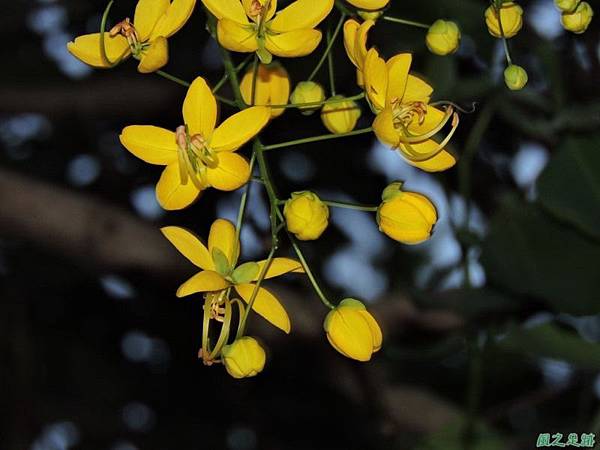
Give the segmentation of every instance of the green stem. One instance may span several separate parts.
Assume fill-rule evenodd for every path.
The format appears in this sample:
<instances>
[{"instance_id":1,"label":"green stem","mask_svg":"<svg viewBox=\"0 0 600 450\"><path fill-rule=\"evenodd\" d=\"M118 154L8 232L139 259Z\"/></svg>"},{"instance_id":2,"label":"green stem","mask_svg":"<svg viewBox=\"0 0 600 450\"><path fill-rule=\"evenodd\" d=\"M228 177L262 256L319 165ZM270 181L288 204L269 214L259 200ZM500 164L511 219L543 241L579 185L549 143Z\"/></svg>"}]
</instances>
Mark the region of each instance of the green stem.
<instances>
[{"instance_id":1,"label":"green stem","mask_svg":"<svg viewBox=\"0 0 600 450\"><path fill-rule=\"evenodd\" d=\"M234 94L235 102L239 109L245 109L247 106L243 100L240 89L239 80L232 61L231 56L228 50L219 45L219 46L223 60L225 70L228 75L229 80Z\"/></svg>"},{"instance_id":2,"label":"green stem","mask_svg":"<svg viewBox=\"0 0 600 450\"><path fill-rule=\"evenodd\" d=\"M213 89L212 91L214 95L215 94L219 91L222 86L226 83L229 78L229 76L227 72L225 72L222 77L217 83ZM242 61L239 65L235 67L235 72L238 73L245 67L253 56L252 54L251 54Z\"/></svg>"},{"instance_id":3,"label":"green stem","mask_svg":"<svg viewBox=\"0 0 600 450\"><path fill-rule=\"evenodd\" d=\"M184 80L174 76L166 72L161 70L157 70L155 73L158 75L163 77L180 85L185 87L189 87L190 83Z\"/></svg>"},{"instance_id":4,"label":"green stem","mask_svg":"<svg viewBox=\"0 0 600 450\"><path fill-rule=\"evenodd\" d=\"M328 66L329 80L331 95L334 96L336 95L335 78L335 73L334 69L333 56L332 52L328 52ZM328 45L331 45L333 42L330 31L329 29L327 32L327 37Z\"/></svg>"},{"instance_id":5,"label":"green stem","mask_svg":"<svg viewBox=\"0 0 600 450\"><path fill-rule=\"evenodd\" d=\"M346 18L346 14L342 13L332 37L319 61L311 73L307 80L307 81L311 81L316 75L331 52L334 43L343 25L344 19Z\"/></svg>"},{"instance_id":6,"label":"green stem","mask_svg":"<svg viewBox=\"0 0 600 450\"><path fill-rule=\"evenodd\" d=\"M305 271L315 291L324 305L333 310L335 307L327 298L324 294L314 276L303 254L296 241L295 237L288 232L289 237L293 248L302 264Z\"/></svg>"},{"instance_id":7,"label":"green stem","mask_svg":"<svg viewBox=\"0 0 600 450\"><path fill-rule=\"evenodd\" d=\"M294 103L283 104L269 105L256 105L259 106L267 106L271 108L279 108L283 109L290 108L316 107L321 106L328 104L340 103L343 102L363 99L365 96L364 92L360 93L350 97L331 99L316 102Z\"/></svg>"},{"instance_id":8,"label":"green stem","mask_svg":"<svg viewBox=\"0 0 600 450\"><path fill-rule=\"evenodd\" d=\"M492 4L496 14L500 31L502 38L504 50L506 58L508 65L512 65L512 59L510 55L510 52L508 44L508 40L506 39L502 24L500 10L501 6L499 6L497 2L493 1Z\"/></svg>"},{"instance_id":9,"label":"green stem","mask_svg":"<svg viewBox=\"0 0 600 450\"><path fill-rule=\"evenodd\" d=\"M412 26L425 29L429 29L430 25L414 21L387 16L383 15L382 19L390 22L403 24L406 25Z\"/></svg>"},{"instance_id":10,"label":"green stem","mask_svg":"<svg viewBox=\"0 0 600 450\"><path fill-rule=\"evenodd\" d=\"M380 208L377 206L363 205L346 202L337 201L333 201L323 200L323 203L329 206L356 210L360 211L375 212Z\"/></svg>"},{"instance_id":11,"label":"green stem","mask_svg":"<svg viewBox=\"0 0 600 450\"><path fill-rule=\"evenodd\" d=\"M238 212L236 223L236 238L235 242L240 242L240 237L243 224L243 221L246 209L247 201L252 183L247 183L242 194L239 207ZM252 174L257 154L253 153L250 162L250 172ZM234 261L233 267L235 267L238 261Z\"/></svg>"},{"instance_id":12,"label":"green stem","mask_svg":"<svg viewBox=\"0 0 600 450\"><path fill-rule=\"evenodd\" d=\"M256 91L256 87L258 75L259 65L259 61L257 56L255 55L254 59L253 76L252 80L251 99L251 105L255 105Z\"/></svg>"},{"instance_id":13,"label":"green stem","mask_svg":"<svg viewBox=\"0 0 600 450\"><path fill-rule=\"evenodd\" d=\"M284 142L282 143L264 146L263 150L267 151L282 148L309 143L322 141L358 135L372 132L374 130L370 127L352 131L347 133L337 134L329 134L316 136Z\"/></svg>"}]
</instances>

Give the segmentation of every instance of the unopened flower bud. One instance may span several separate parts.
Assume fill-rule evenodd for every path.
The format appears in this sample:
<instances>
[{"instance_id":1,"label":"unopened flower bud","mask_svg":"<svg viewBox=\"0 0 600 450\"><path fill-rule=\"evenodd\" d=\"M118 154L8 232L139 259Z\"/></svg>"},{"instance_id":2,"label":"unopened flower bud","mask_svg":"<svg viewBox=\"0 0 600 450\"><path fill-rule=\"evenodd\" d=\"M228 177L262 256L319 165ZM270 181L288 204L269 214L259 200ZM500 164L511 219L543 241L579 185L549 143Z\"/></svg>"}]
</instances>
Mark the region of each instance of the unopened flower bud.
<instances>
[{"instance_id":1,"label":"unopened flower bud","mask_svg":"<svg viewBox=\"0 0 600 450\"><path fill-rule=\"evenodd\" d=\"M406 244L417 244L425 241L430 238L434 226L437 221L437 211L431 201L425 196L419 193L403 191L401 183L393 183L384 190L382 197L383 201L377 212L377 221L380 231L396 241Z\"/></svg>"},{"instance_id":2,"label":"unopened flower bud","mask_svg":"<svg viewBox=\"0 0 600 450\"><path fill-rule=\"evenodd\" d=\"M560 10L565 13L570 13L574 11L578 5L580 1L581 0L554 0L555 6Z\"/></svg>"},{"instance_id":3,"label":"unopened flower bud","mask_svg":"<svg viewBox=\"0 0 600 450\"><path fill-rule=\"evenodd\" d=\"M312 81L305 81L298 83L290 98L291 102L295 104L304 103L309 103L322 102L325 98L325 91L321 85ZM309 115L320 108L320 106L305 106L299 108L304 115Z\"/></svg>"},{"instance_id":4,"label":"unopened flower bud","mask_svg":"<svg viewBox=\"0 0 600 450\"><path fill-rule=\"evenodd\" d=\"M285 217L287 229L296 236L299 240L314 240L320 237L328 225L329 213L329 208L320 199L315 193L309 191L293 192L291 198L286 201L283 213Z\"/></svg>"},{"instance_id":5,"label":"unopened flower bud","mask_svg":"<svg viewBox=\"0 0 600 450\"><path fill-rule=\"evenodd\" d=\"M222 350L222 356L223 362L228 373L235 378L243 378L255 376L263 370L266 359L266 355L264 350L257 340L252 337L245 336L235 340L232 344L224 346Z\"/></svg>"},{"instance_id":6,"label":"unopened flower bud","mask_svg":"<svg viewBox=\"0 0 600 450\"><path fill-rule=\"evenodd\" d=\"M528 78L527 72L520 66L511 64L504 71L504 78L506 86L511 90L520 90L527 84Z\"/></svg>"},{"instance_id":7,"label":"unopened flower bud","mask_svg":"<svg viewBox=\"0 0 600 450\"><path fill-rule=\"evenodd\" d=\"M577 6L573 12L569 13L562 13L561 20L562 26L567 30L577 34L580 34L586 31L592 19L594 13L589 3L582 1Z\"/></svg>"},{"instance_id":8,"label":"unopened flower bud","mask_svg":"<svg viewBox=\"0 0 600 450\"><path fill-rule=\"evenodd\" d=\"M355 102L346 100L347 101L340 101L323 105L321 113L321 118L324 125L331 133L338 134L346 133L352 131L355 127L357 122L361 115L361 110ZM330 98L330 100L342 99L342 96L335 96Z\"/></svg>"},{"instance_id":9,"label":"unopened flower bud","mask_svg":"<svg viewBox=\"0 0 600 450\"><path fill-rule=\"evenodd\" d=\"M508 2L503 4L498 8L499 12L499 17L496 9L494 5L489 6L485 12L485 17L486 23L489 33L495 37L500 38L504 36L506 38L510 38L516 35L521 28L523 23L522 19L523 11L520 5L513 2ZM502 29L500 27L499 18L500 18Z\"/></svg>"},{"instance_id":10,"label":"unopened flower bud","mask_svg":"<svg viewBox=\"0 0 600 450\"><path fill-rule=\"evenodd\" d=\"M387 6L390 0L348 0L348 2L359 10L374 11L380 10Z\"/></svg>"},{"instance_id":11,"label":"unopened flower bud","mask_svg":"<svg viewBox=\"0 0 600 450\"><path fill-rule=\"evenodd\" d=\"M328 339L332 346L339 352L345 356L360 361L369 361L373 353L379 350L382 344L382 332L377 322L367 310L363 303L355 299L347 298L342 301L338 306L329 312L324 321L324 329Z\"/></svg>"},{"instance_id":12,"label":"unopened flower bud","mask_svg":"<svg viewBox=\"0 0 600 450\"><path fill-rule=\"evenodd\" d=\"M251 67L244 75L240 83L240 89L242 97L245 103L264 106L269 105L284 105L288 103L290 92L290 81L288 73L282 65L278 63L260 64L256 74L256 80L254 80L254 69ZM285 108L271 108L271 118L277 117L284 113Z\"/></svg>"},{"instance_id":13,"label":"unopened flower bud","mask_svg":"<svg viewBox=\"0 0 600 450\"><path fill-rule=\"evenodd\" d=\"M447 21L439 19L432 24L429 29L426 36L426 44L428 48L432 53L443 56L454 53L459 48L461 35L460 31L456 23L451 21Z\"/></svg>"}]
</instances>

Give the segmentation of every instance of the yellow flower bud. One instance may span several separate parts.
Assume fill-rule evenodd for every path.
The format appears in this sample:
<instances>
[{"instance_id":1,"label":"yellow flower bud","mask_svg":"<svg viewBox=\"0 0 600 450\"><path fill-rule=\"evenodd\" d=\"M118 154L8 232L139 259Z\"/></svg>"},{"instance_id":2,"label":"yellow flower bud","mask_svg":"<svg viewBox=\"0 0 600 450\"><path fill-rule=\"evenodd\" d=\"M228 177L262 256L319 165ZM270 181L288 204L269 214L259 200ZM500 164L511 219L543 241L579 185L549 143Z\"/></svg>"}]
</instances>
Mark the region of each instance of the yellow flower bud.
<instances>
[{"instance_id":1,"label":"yellow flower bud","mask_svg":"<svg viewBox=\"0 0 600 450\"><path fill-rule=\"evenodd\" d=\"M266 359L266 355L264 350L255 338L247 336L237 339L230 345L223 346L222 355L223 362L228 373L235 378L242 378L255 376L263 370Z\"/></svg>"},{"instance_id":2,"label":"yellow flower bud","mask_svg":"<svg viewBox=\"0 0 600 450\"><path fill-rule=\"evenodd\" d=\"M581 0L554 0L555 6L561 11L566 13L570 13L574 11L578 5L580 1Z\"/></svg>"},{"instance_id":3,"label":"yellow flower bud","mask_svg":"<svg viewBox=\"0 0 600 450\"><path fill-rule=\"evenodd\" d=\"M589 3L582 0L572 13L562 13L561 20L562 26L567 30L577 34L580 34L586 31L593 17L593 11Z\"/></svg>"},{"instance_id":4,"label":"yellow flower bud","mask_svg":"<svg viewBox=\"0 0 600 450\"><path fill-rule=\"evenodd\" d=\"M267 64L260 64L257 73L256 81L254 84L254 68L251 67L247 70L240 83L240 89L243 99L246 104L252 104L252 93L254 85L254 105L283 105L288 103L290 92L290 81L288 73L282 65L278 63ZM277 117L284 113L285 108L273 108L271 111L271 118Z\"/></svg>"},{"instance_id":5,"label":"yellow flower bud","mask_svg":"<svg viewBox=\"0 0 600 450\"><path fill-rule=\"evenodd\" d=\"M527 84L528 78L527 72L520 66L511 64L504 70L504 77L505 83L508 88L512 90L520 90Z\"/></svg>"},{"instance_id":6,"label":"yellow flower bud","mask_svg":"<svg viewBox=\"0 0 600 450\"><path fill-rule=\"evenodd\" d=\"M339 352L345 356L360 361L369 361L373 353L379 350L382 344L382 332L377 322L367 310L363 303L355 299L347 298L342 301L338 306L329 312L324 321L324 329L328 339L332 346Z\"/></svg>"},{"instance_id":7,"label":"yellow flower bud","mask_svg":"<svg viewBox=\"0 0 600 450\"><path fill-rule=\"evenodd\" d=\"M315 193L309 191L293 192L291 198L286 201L283 213L285 217L287 229L296 236L299 240L314 240L320 237L328 225L329 213L329 208L320 199Z\"/></svg>"},{"instance_id":8,"label":"yellow flower bud","mask_svg":"<svg viewBox=\"0 0 600 450\"><path fill-rule=\"evenodd\" d=\"M505 38L510 38L516 35L521 28L523 23L522 19L523 11L521 7L517 4L512 2L503 3L499 10L502 27L501 31L496 9L493 5L487 8L485 12L485 18L489 33L494 37L501 38L503 30Z\"/></svg>"},{"instance_id":9,"label":"yellow flower bud","mask_svg":"<svg viewBox=\"0 0 600 450\"><path fill-rule=\"evenodd\" d=\"M331 133L338 134L346 133L352 131L355 127L357 122L361 115L361 111L357 104L353 101L339 101L341 102L329 103L324 105L321 112L321 118L324 125ZM342 96L334 96L329 100L342 99Z\"/></svg>"},{"instance_id":10,"label":"yellow flower bud","mask_svg":"<svg viewBox=\"0 0 600 450\"><path fill-rule=\"evenodd\" d=\"M321 85L312 81L304 81L299 83L298 83L290 98L291 102L295 104L302 103L322 102L325 98L325 91ZM320 108L320 106L306 106L299 108L304 115L309 115Z\"/></svg>"},{"instance_id":11,"label":"yellow flower bud","mask_svg":"<svg viewBox=\"0 0 600 450\"><path fill-rule=\"evenodd\" d=\"M361 10L373 11L383 9L391 0L347 0L350 4Z\"/></svg>"},{"instance_id":12,"label":"yellow flower bud","mask_svg":"<svg viewBox=\"0 0 600 450\"><path fill-rule=\"evenodd\" d=\"M358 14L364 21L371 20L376 21L377 19L383 15L383 11L366 11L360 10L359 9Z\"/></svg>"},{"instance_id":13,"label":"yellow flower bud","mask_svg":"<svg viewBox=\"0 0 600 450\"><path fill-rule=\"evenodd\" d=\"M456 23L439 19L432 24L429 29L426 36L426 44L428 48L432 53L443 56L454 53L458 48L460 44L461 33Z\"/></svg>"},{"instance_id":14,"label":"yellow flower bud","mask_svg":"<svg viewBox=\"0 0 600 450\"><path fill-rule=\"evenodd\" d=\"M434 226L437 221L437 211L431 201L425 196L420 193L401 191L402 183L393 183L384 190L382 197L383 201L378 209L376 218L380 231L396 241L406 244L417 244L425 241L430 238Z\"/></svg>"}]
</instances>

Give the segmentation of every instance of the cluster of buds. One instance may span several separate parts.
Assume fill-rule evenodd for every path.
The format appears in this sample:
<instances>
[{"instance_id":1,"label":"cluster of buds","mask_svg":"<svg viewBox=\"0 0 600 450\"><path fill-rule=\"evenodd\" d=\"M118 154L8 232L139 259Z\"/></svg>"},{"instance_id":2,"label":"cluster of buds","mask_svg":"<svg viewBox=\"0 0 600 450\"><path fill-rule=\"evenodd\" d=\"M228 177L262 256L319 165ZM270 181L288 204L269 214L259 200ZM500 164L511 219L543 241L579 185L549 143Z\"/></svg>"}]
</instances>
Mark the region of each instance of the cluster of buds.
<instances>
[{"instance_id":1,"label":"cluster of buds","mask_svg":"<svg viewBox=\"0 0 600 450\"><path fill-rule=\"evenodd\" d=\"M580 34L585 32L591 22L593 15L593 10L588 2L577 0L555 0L555 5L561 12L561 23L563 28L576 34Z\"/></svg>"}]
</instances>

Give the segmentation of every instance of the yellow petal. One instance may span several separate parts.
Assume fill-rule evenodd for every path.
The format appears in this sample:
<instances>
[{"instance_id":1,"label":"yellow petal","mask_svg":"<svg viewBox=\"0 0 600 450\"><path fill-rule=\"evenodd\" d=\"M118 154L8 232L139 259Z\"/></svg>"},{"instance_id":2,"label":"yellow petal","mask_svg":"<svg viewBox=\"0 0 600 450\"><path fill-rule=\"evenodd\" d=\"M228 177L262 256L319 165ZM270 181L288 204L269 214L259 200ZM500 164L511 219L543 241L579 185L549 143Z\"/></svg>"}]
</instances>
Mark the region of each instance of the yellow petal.
<instances>
[{"instance_id":1,"label":"yellow petal","mask_svg":"<svg viewBox=\"0 0 600 450\"><path fill-rule=\"evenodd\" d=\"M214 129L218 113L216 100L205 80L201 77L197 77L190 86L187 92L183 105L183 116L185 124L188 126L189 134L192 136L196 134L202 134L204 138L208 140L211 136Z\"/></svg>"},{"instance_id":2,"label":"yellow petal","mask_svg":"<svg viewBox=\"0 0 600 450\"><path fill-rule=\"evenodd\" d=\"M371 331L370 325L361 313L363 311L346 311L342 309L338 310L331 310L326 320L328 325L326 330L328 339L335 349L339 351L346 356L361 361L370 361L374 348L374 340Z\"/></svg>"},{"instance_id":3,"label":"yellow petal","mask_svg":"<svg viewBox=\"0 0 600 450\"><path fill-rule=\"evenodd\" d=\"M356 68L360 68L356 55L356 36L360 25L357 21L353 19L348 19L344 24L343 28L344 42L344 46L347 54L349 58Z\"/></svg>"},{"instance_id":4,"label":"yellow petal","mask_svg":"<svg viewBox=\"0 0 600 450\"><path fill-rule=\"evenodd\" d=\"M215 129L210 143L210 147L217 152L228 152L235 151L259 133L262 128L268 123L270 116L270 108L262 106L255 106L243 110L231 116L222 123Z\"/></svg>"},{"instance_id":5,"label":"yellow petal","mask_svg":"<svg viewBox=\"0 0 600 450\"><path fill-rule=\"evenodd\" d=\"M237 260L239 253L239 243L236 238L236 233L234 225L230 221L223 219L217 219L212 224L209 235L208 250L212 256L213 249L218 248L226 257L230 266L232 266Z\"/></svg>"},{"instance_id":6,"label":"yellow petal","mask_svg":"<svg viewBox=\"0 0 600 450\"><path fill-rule=\"evenodd\" d=\"M280 65L267 66L260 63L257 75L256 82L254 88L254 104L261 105L267 105L271 104L276 105L287 104L289 99L290 89L290 80L287 71ZM254 70L250 69L245 74L240 84L240 89L244 101L248 104L252 104L252 94L254 74ZM271 118L277 117L284 113L285 108L272 108L270 111Z\"/></svg>"},{"instance_id":7,"label":"yellow petal","mask_svg":"<svg viewBox=\"0 0 600 450\"><path fill-rule=\"evenodd\" d=\"M174 226L161 227L161 231L163 234L180 253L196 266L202 269L209 270L213 270L214 266L211 255L203 242L195 235L191 232L183 228Z\"/></svg>"},{"instance_id":8,"label":"yellow petal","mask_svg":"<svg viewBox=\"0 0 600 450\"><path fill-rule=\"evenodd\" d=\"M388 105L393 99L402 100L405 92L411 64L412 60L412 55L409 53L405 53L396 55L388 60L386 64L389 82L386 97L386 101Z\"/></svg>"},{"instance_id":9,"label":"yellow petal","mask_svg":"<svg viewBox=\"0 0 600 450\"><path fill-rule=\"evenodd\" d=\"M137 69L141 73L152 73L161 68L167 64L169 55L167 39L165 37L159 36L151 42L149 47L143 51L141 59Z\"/></svg>"},{"instance_id":10,"label":"yellow petal","mask_svg":"<svg viewBox=\"0 0 600 450\"><path fill-rule=\"evenodd\" d=\"M298 57L307 55L313 52L318 45L321 39L321 32L314 29L302 29L275 35L267 34L266 47L269 52L280 57Z\"/></svg>"},{"instance_id":11,"label":"yellow petal","mask_svg":"<svg viewBox=\"0 0 600 450\"><path fill-rule=\"evenodd\" d=\"M191 16L195 6L196 0L173 0L168 8L158 21L150 37L155 37L159 36L170 37L182 28Z\"/></svg>"},{"instance_id":12,"label":"yellow petal","mask_svg":"<svg viewBox=\"0 0 600 450\"><path fill-rule=\"evenodd\" d=\"M365 60L368 52L366 44L368 36L368 31L375 25L375 21L371 20L367 20L361 24L357 32L355 39L356 39L355 46L355 53L358 64L358 68L363 69Z\"/></svg>"},{"instance_id":13,"label":"yellow petal","mask_svg":"<svg viewBox=\"0 0 600 450\"><path fill-rule=\"evenodd\" d=\"M241 24L235 21L227 19L220 19L217 24L217 35L219 43L228 50L245 53L250 53L254 52L258 49L257 36L256 31L250 24Z\"/></svg>"},{"instance_id":14,"label":"yellow petal","mask_svg":"<svg viewBox=\"0 0 600 450\"><path fill-rule=\"evenodd\" d=\"M239 0L202 0L202 2L207 9L218 19L228 19L243 24L249 22L245 11Z\"/></svg>"},{"instance_id":15,"label":"yellow petal","mask_svg":"<svg viewBox=\"0 0 600 450\"><path fill-rule=\"evenodd\" d=\"M267 29L276 32L282 33L297 30L314 28L318 24L327 17L334 5L334 0L296 0L277 14L274 19L267 23Z\"/></svg>"},{"instance_id":16,"label":"yellow petal","mask_svg":"<svg viewBox=\"0 0 600 450\"><path fill-rule=\"evenodd\" d=\"M272 324L287 333L289 333L291 329L290 319L284 308L276 297L269 291L261 287L259 290L254 302L252 309ZM234 287L241 297L248 303L251 298L256 285L249 283L237 285Z\"/></svg>"},{"instance_id":17,"label":"yellow petal","mask_svg":"<svg viewBox=\"0 0 600 450\"><path fill-rule=\"evenodd\" d=\"M409 74L407 80L405 93L401 103L422 102L428 105L433 89L428 83L421 79L413 75Z\"/></svg>"},{"instance_id":18,"label":"yellow petal","mask_svg":"<svg viewBox=\"0 0 600 450\"><path fill-rule=\"evenodd\" d=\"M419 125L419 121L415 119L409 124L408 128L411 133L421 135L431 131L437 127L443 120L445 116L444 112L432 106L427 106L426 114L424 115L423 122Z\"/></svg>"},{"instance_id":19,"label":"yellow petal","mask_svg":"<svg viewBox=\"0 0 600 450\"><path fill-rule=\"evenodd\" d=\"M372 47L368 52L365 60L363 74L364 75L365 91L373 107L377 110L382 110L385 106L385 102L388 83L388 75L385 62L379 55L378 51Z\"/></svg>"},{"instance_id":20,"label":"yellow petal","mask_svg":"<svg viewBox=\"0 0 600 450\"><path fill-rule=\"evenodd\" d=\"M391 0L348 0L349 3L356 7L360 9L367 10L378 10L384 8Z\"/></svg>"},{"instance_id":21,"label":"yellow petal","mask_svg":"<svg viewBox=\"0 0 600 450\"><path fill-rule=\"evenodd\" d=\"M68 51L74 56L83 62L94 67L101 68L106 68L111 67L102 57L100 47L100 33L84 35L78 37L73 41L67 44ZM130 55L130 47L125 37L118 35L114 37L110 37L107 31L104 36L106 55L112 64Z\"/></svg>"},{"instance_id":22,"label":"yellow petal","mask_svg":"<svg viewBox=\"0 0 600 450\"><path fill-rule=\"evenodd\" d=\"M186 185L181 185L178 163L176 162L168 165L163 172L156 186L156 194L159 204L166 210L177 210L185 208L195 201L200 192L189 179Z\"/></svg>"},{"instance_id":23,"label":"yellow petal","mask_svg":"<svg viewBox=\"0 0 600 450\"><path fill-rule=\"evenodd\" d=\"M269 21L274 15L277 9L277 0L258 0L263 7L269 1L268 9L262 20ZM251 13L253 3L257 0L242 0L242 4L246 13L246 15L250 17L250 11ZM259 17L257 16L255 17L251 17L253 21L257 22Z\"/></svg>"},{"instance_id":24,"label":"yellow petal","mask_svg":"<svg viewBox=\"0 0 600 450\"><path fill-rule=\"evenodd\" d=\"M381 349L383 338L381 329L379 325L372 315L368 311L364 310L359 312L359 313L366 321L371 331L373 338L373 351L375 352Z\"/></svg>"},{"instance_id":25,"label":"yellow petal","mask_svg":"<svg viewBox=\"0 0 600 450\"><path fill-rule=\"evenodd\" d=\"M207 179L210 186L223 191L232 191L237 189L247 183L250 177L250 168L246 159L238 154L229 152L220 152L218 155L219 162L217 167L213 169L207 168Z\"/></svg>"},{"instance_id":26,"label":"yellow petal","mask_svg":"<svg viewBox=\"0 0 600 450\"><path fill-rule=\"evenodd\" d=\"M153 126L136 126L125 127L120 136L120 141L125 148L137 157L150 164L165 165L173 163L177 160L177 146L174 133L165 129Z\"/></svg>"},{"instance_id":27,"label":"yellow petal","mask_svg":"<svg viewBox=\"0 0 600 450\"><path fill-rule=\"evenodd\" d=\"M140 41L146 41L159 20L169 8L170 2L169 0L139 0L136 7L133 23Z\"/></svg>"},{"instance_id":28,"label":"yellow petal","mask_svg":"<svg viewBox=\"0 0 600 450\"><path fill-rule=\"evenodd\" d=\"M399 135L393 124L393 110L389 107L378 114L375 118L372 125L377 138L384 144L394 148L398 146L399 142Z\"/></svg>"},{"instance_id":29,"label":"yellow petal","mask_svg":"<svg viewBox=\"0 0 600 450\"><path fill-rule=\"evenodd\" d=\"M281 257L277 257L272 260L268 270L266 274L265 279L279 276L290 272L299 273L305 273L301 263L298 261L293 259ZM258 275L251 281L257 281L261 273L266 262L266 260L258 261L259 270Z\"/></svg>"},{"instance_id":30,"label":"yellow petal","mask_svg":"<svg viewBox=\"0 0 600 450\"><path fill-rule=\"evenodd\" d=\"M456 164L456 158L451 153L446 150L444 150L434 157L428 160L420 162L414 162L406 160L407 163L428 172L437 172L446 170L452 167ZM412 149L419 153L427 153L433 151L437 147L438 143L431 139L424 142L416 144L411 144ZM401 145L399 150L403 150Z\"/></svg>"},{"instance_id":31,"label":"yellow petal","mask_svg":"<svg viewBox=\"0 0 600 450\"><path fill-rule=\"evenodd\" d=\"M229 287L230 283L215 271L210 270L206 270L198 273L183 283L178 289L176 293L176 297L182 297L201 292L205 292L218 291Z\"/></svg>"}]
</instances>

